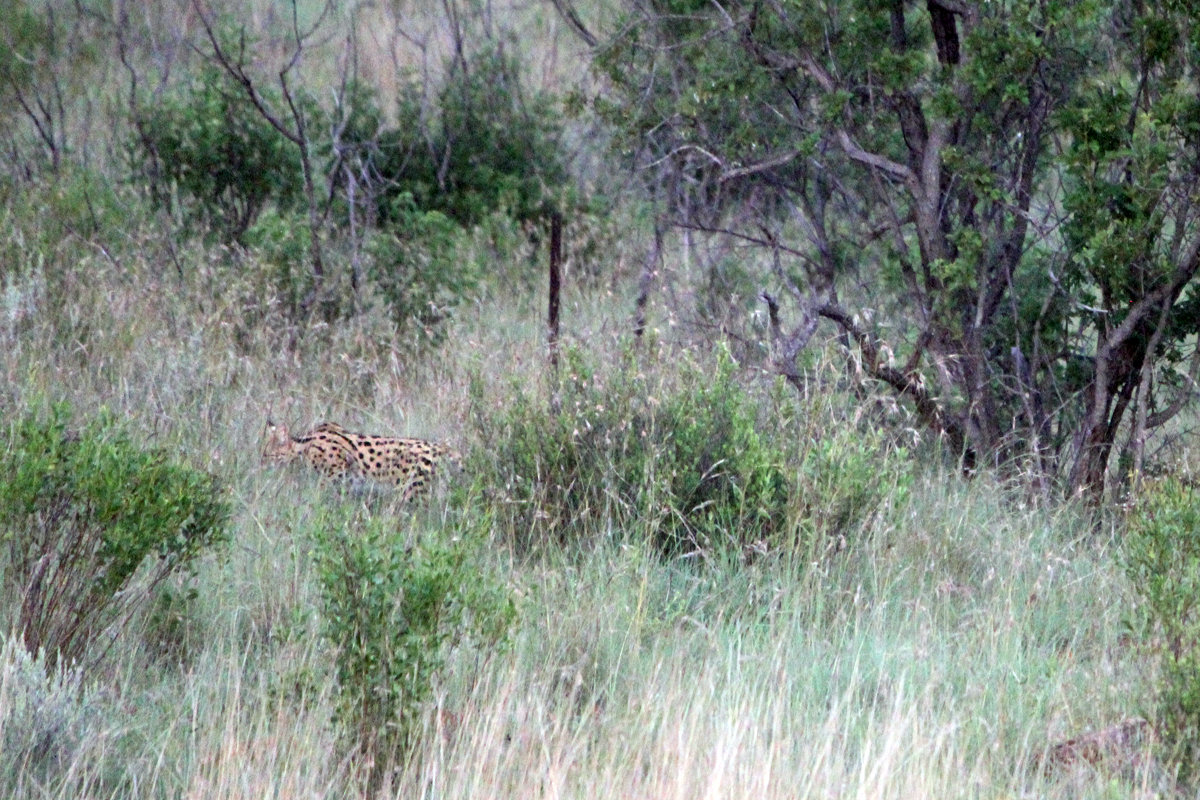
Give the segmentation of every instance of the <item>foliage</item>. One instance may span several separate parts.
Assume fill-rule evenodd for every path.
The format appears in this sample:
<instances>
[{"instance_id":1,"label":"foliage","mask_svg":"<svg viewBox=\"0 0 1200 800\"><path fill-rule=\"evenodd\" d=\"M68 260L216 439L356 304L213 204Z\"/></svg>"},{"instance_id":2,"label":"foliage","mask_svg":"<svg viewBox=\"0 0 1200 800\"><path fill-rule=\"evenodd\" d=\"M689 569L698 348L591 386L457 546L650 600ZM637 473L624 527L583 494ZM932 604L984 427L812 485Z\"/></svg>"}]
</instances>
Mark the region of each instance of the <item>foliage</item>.
<instances>
[{"instance_id":1,"label":"foliage","mask_svg":"<svg viewBox=\"0 0 1200 800\"><path fill-rule=\"evenodd\" d=\"M736 546L774 537L784 526L791 485L784 473L781 450L759 434L759 417L754 403L737 381L734 361L723 353L718 358L715 374L685 373L683 380L690 388L668 393L653 415L654 437L662 457L654 467L663 480L668 513L660 524L657 541L669 551L725 542Z\"/></svg>"},{"instance_id":2,"label":"foliage","mask_svg":"<svg viewBox=\"0 0 1200 800\"><path fill-rule=\"evenodd\" d=\"M457 225L439 211L420 211L410 194L401 194L394 199L390 208L391 226L371 238L368 248L372 256L371 276L389 307L393 319L402 337L414 339L420 345L440 345L444 339L453 310L478 283L474 261L464 257L465 235Z\"/></svg>"},{"instance_id":3,"label":"foliage","mask_svg":"<svg viewBox=\"0 0 1200 800\"><path fill-rule=\"evenodd\" d=\"M65 308L78 301L71 294L71 280L87 272L80 263L100 250L114 257L121 255L129 245L130 231L143 210L132 198L95 171L82 167L64 167L56 175L30 182L0 181L0 222L3 232L0 236L0 279L9 280L41 273L50 285L53 308Z\"/></svg>"},{"instance_id":4,"label":"foliage","mask_svg":"<svg viewBox=\"0 0 1200 800\"><path fill-rule=\"evenodd\" d=\"M678 386L654 389L632 360L606 376L593 372L579 352L572 350L555 411L518 386L497 412L487 412L478 383L472 386L472 418L481 445L472 455L468 471L485 476L502 494L495 504L508 515L518 546L525 548L549 541L586 544L586 537L599 530L643 528L656 546L668 554L742 545L779 534L784 528L791 486L783 469L784 453L759 433L756 406L737 382L733 360L723 356L713 376L690 364Z\"/></svg>"},{"instance_id":5,"label":"foliage","mask_svg":"<svg viewBox=\"0 0 1200 800\"><path fill-rule=\"evenodd\" d=\"M567 179L559 113L550 94L539 93L527 98L521 87L521 67L516 58L498 47L490 47L447 65L446 77L433 108L427 110L420 85L411 81L399 89L397 117L407 123L379 136L379 173L392 186L382 199L381 216L385 222L393 220L390 203L407 192L419 210L440 212L466 228L477 224L493 211L502 210L521 222L545 219L556 195Z\"/></svg>"},{"instance_id":6,"label":"foliage","mask_svg":"<svg viewBox=\"0 0 1200 800\"><path fill-rule=\"evenodd\" d=\"M240 238L260 269L256 274L253 268L245 270L248 277L257 278L256 293L263 294L278 303L286 318L293 320L302 319L304 312L304 302L317 290L317 283L307 261L310 234L307 225L307 216L299 210L286 211L267 206Z\"/></svg>"},{"instance_id":7,"label":"foliage","mask_svg":"<svg viewBox=\"0 0 1200 800\"><path fill-rule=\"evenodd\" d=\"M1124 545L1125 570L1140 596L1139 626L1147 637L1162 637L1161 673L1157 699L1156 728L1167 755L1178 768L1180 779L1188 784L1200 777L1197 767L1200 762L1200 500L1194 488L1174 478L1165 478L1148 485L1131 515Z\"/></svg>"},{"instance_id":8,"label":"foliage","mask_svg":"<svg viewBox=\"0 0 1200 800\"><path fill-rule=\"evenodd\" d=\"M163 585L154 594L151 607L147 610L142 637L147 653L159 662L186 666L191 661L197 649L196 622L196 607L199 594L195 586L189 583L185 585Z\"/></svg>"},{"instance_id":9,"label":"foliage","mask_svg":"<svg viewBox=\"0 0 1200 800\"><path fill-rule=\"evenodd\" d=\"M24 0L1 0L0 5L0 14L8 23L4 38L0 42L0 82L10 91L19 91L32 85L34 81L34 72L39 60L29 55L45 47L53 38L46 22L35 14ZM6 110L14 110L13 106L6 105Z\"/></svg>"},{"instance_id":10,"label":"foliage","mask_svg":"<svg viewBox=\"0 0 1200 800\"><path fill-rule=\"evenodd\" d=\"M1042 487L1058 479L1099 499L1120 427L1143 411L1127 450L1140 452L1147 430L1160 425L1187 401L1175 368L1197 331L1194 282L1200 271L1192 200L1200 181L1196 147L1200 104L1190 86L1197 52L1194 3L1121 3L881 4L854 0L785 6L739 0L718 6L681 0L630 1L593 63L611 89L592 105L616 130L614 154L639 171L671 220L763 249L762 259L746 259L758 288L788 299L792 321L779 311L780 372L795 379L795 355L809 343L821 318L837 326L869 375L911 407L967 463L1033 464Z\"/></svg>"},{"instance_id":11,"label":"foliage","mask_svg":"<svg viewBox=\"0 0 1200 800\"><path fill-rule=\"evenodd\" d=\"M89 653L90 644L122 625L150 594L150 590L172 574L188 574L200 554L226 541L230 508L215 477L177 463L163 451L139 448L107 412L81 429L68 428L69 408L57 404L44 417L33 413L13 421L6 448L0 456L0 524L7 561L4 592L19 597L18 627L31 654L44 651L47 665L82 663L103 653ZM144 570L145 591L130 592L136 576Z\"/></svg>"},{"instance_id":12,"label":"foliage","mask_svg":"<svg viewBox=\"0 0 1200 800\"><path fill-rule=\"evenodd\" d=\"M493 644L503 639L514 612L507 595L472 564L465 540L439 541L432 537L417 544L403 536L393 518L341 514L329 510L313 527L316 570L321 592L325 636L335 649L339 719L355 749L374 762L370 780L374 785L413 744L420 711L446 658L446 650L474 639Z\"/></svg>"},{"instance_id":13,"label":"foliage","mask_svg":"<svg viewBox=\"0 0 1200 800\"><path fill-rule=\"evenodd\" d=\"M0 137L0 162L9 176L32 179L47 165L53 174L62 167L74 144L73 115L79 111L76 101L85 94L97 71L101 51L91 15L80 12L79 6L56 0L32 4L22 0L0 0L0 18L5 22L0 34Z\"/></svg>"},{"instance_id":14,"label":"foliage","mask_svg":"<svg viewBox=\"0 0 1200 800\"><path fill-rule=\"evenodd\" d=\"M821 547L843 541L885 504L904 505L915 473L911 452L894 444L887 425L873 419L850 419L819 401L800 400L780 381L767 392L752 392L742 384L746 374L724 348L711 361L684 353L676 378L662 379L663 364L650 357L628 356L619 366L600 372L577 350L567 350L563 380L549 405L524 387L514 384L503 398L488 402L479 379L471 383L471 420L478 443L467 455L466 471L484 486L488 512L501 522L519 549L537 548L551 542L572 547L597 545L599 536L638 541L641 536L661 553L673 555L755 548Z\"/></svg>"},{"instance_id":15,"label":"foliage","mask_svg":"<svg viewBox=\"0 0 1200 800\"><path fill-rule=\"evenodd\" d=\"M799 542L812 541L814 534L841 540L885 505L902 508L908 499L916 470L913 453L906 448L891 443L886 428L854 424L849 421L838 421L805 440L800 459L797 478L802 488L795 501Z\"/></svg>"},{"instance_id":16,"label":"foliage","mask_svg":"<svg viewBox=\"0 0 1200 800\"><path fill-rule=\"evenodd\" d=\"M155 104L152 112L141 112L136 120L137 139L129 145L135 172L145 183L156 206L169 209L178 201L185 218L195 225L214 227L225 241L239 241L269 203L285 211L301 199L303 184L298 150L270 124L226 73L213 66L206 66L189 85ZM267 89L263 89L270 102L278 104Z\"/></svg>"}]
</instances>

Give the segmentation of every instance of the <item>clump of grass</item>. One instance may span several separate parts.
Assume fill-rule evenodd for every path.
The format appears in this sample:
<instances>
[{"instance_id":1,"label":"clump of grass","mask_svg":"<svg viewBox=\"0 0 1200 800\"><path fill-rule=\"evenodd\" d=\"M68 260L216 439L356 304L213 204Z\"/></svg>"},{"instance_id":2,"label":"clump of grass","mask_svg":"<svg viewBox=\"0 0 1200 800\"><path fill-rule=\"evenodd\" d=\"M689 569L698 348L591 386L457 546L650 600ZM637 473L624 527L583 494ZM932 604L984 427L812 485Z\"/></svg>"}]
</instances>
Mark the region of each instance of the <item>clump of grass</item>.
<instances>
[{"instance_id":1,"label":"clump of grass","mask_svg":"<svg viewBox=\"0 0 1200 800\"><path fill-rule=\"evenodd\" d=\"M49 663L45 650L31 655L20 637L0 637L0 786L14 792L36 786L53 786L72 765L90 731L100 720L95 687L86 685L80 667Z\"/></svg>"}]
</instances>

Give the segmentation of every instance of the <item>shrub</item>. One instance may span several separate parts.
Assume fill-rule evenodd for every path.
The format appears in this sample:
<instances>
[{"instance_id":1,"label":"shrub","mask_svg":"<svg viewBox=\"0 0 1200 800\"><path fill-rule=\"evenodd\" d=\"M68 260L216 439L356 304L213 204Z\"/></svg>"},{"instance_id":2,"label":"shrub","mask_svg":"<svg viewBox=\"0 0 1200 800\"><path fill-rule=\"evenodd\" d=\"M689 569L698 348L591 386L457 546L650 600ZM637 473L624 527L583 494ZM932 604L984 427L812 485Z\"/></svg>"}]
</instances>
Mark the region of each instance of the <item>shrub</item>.
<instances>
[{"instance_id":1,"label":"shrub","mask_svg":"<svg viewBox=\"0 0 1200 800\"><path fill-rule=\"evenodd\" d=\"M135 173L145 183L156 206L170 208L176 199L182 201L184 216L191 223L215 228L225 242L239 241L269 202L285 210L300 200L303 186L298 149L267 121L226 73L210 65L201 71L192 85L154 105L153 112L139 115L136 121L137 139L129 145ZM273 107L279 104L267 87L260 87Z\"/></svg>"},{"instance_id":2,"label":"shrub","mask_svg":"<svg viewBox=\"0 0 1200 800\"><path fill-rule=\"evenodd\" d=\"M797 474L801 488L796 499L797 541L804 541L819 537L843 537L885 504L903 505L911 490L914 467L909 450L890 441L890 433L884 429L826 416L815 419L816 424L825 423L820 430L809 430L807 436L803 436Z\"/></svg>"},{"instance_id":3,"label":"shrub","mask_svg":"<svg viewBox=\"0 0 1200 800\"><path fill-rule=\"evenodd\" d=\"M501 209L519 221L541 220L549 213L551 197L568 182L559 112L551 95L536 93L527 98L521 88L521 68L517 59L497 47L485 49L447 67L448 79L440 90L432 112L427 111L421 87L412 81L399 91L397 118L410 124L385 132L379 139L379 173L394 184L394 190L384 196L383 219L389 220L389 204L400 195L410 193L418 209L441 212L466 228L478 224L489 214Z\"/></svg>"},{"instance_id":4,"label":"shrub","mask_svg":"<svg viewBox=\"0 0 1200 800\"><path fill-rule=\"evenodd\" d=\"M1180 779L1186 784L1197 780L1200 761L1200 499L1193 488L1172 477L1149 483L1129 517L1123 556L1126 571L1141 600L1136 624L1148 638L1159 636L1164 645L1160 652L1161 668L1156 705L1156 728L1168 758L1178 767Z\"/></svg>"},{"instance_id":5,"label":"shrub","mask_svg":"<svg viewBox=\"0 0 1200 800\"><path fill-rule=\"evenodd\" d=\"M655 440L663 460L655 467L669 498L669 509L657 531L658 544L672 550L717 544L722 541L740 546L771 537L785 527L791 485L784 472L785 452L760 433L756 404L737 381L733 359L722 352L713 375L696 370L684 376L684 388L666 395L654 416Z\"/></svg>"},{"instance_id":6,"label":"shrub","mask_svg":"<svg viewBox=\"0 0 1200 800\"><path fill-rule=\"evenodd\" d=\"M370 762L368 795L374 794L387 770L410 749L423 703L429 698L433 679L445 660L446 649L476 637L492 643L503 638L513 611L505 592L490 583L470 561L463 540L414 542L397 531L395 518L340 514L329 510L314 528L316 566L321 592L325 636L336 649L336 672L339 695L338 714L353 748Z\"/></svg>"},{"instance_id":7,"label":"shrub","mask_svg":"<svg viewBox=\"0 0 1200 800\"><path fill-rule=\"evenodd\" d=\"M478 381L472 387L472 417L481 445L472 455L468 470L482 476L501 493L492 495L521 548L545 541L579 543L600 529L644 530L661 552L675 554L728 545L741 546L774 536L785 528L791 487L784 466L786 455L773 440L760 436L755 403L736 380L735 365L726 353L718 359L714 374L705 374L697 364L686 367L677 385L653 391L632 361L603 379L591 371L577 352L569 352L567 373L555 411L519 386L495 413L486 409Z\"/></svg>"},{"instance_id":8,"label":"shrub","mask_svg":"<svg viewBox=\"0 0 1200 800\"><path fill-rule=\"evenodd\" d=\"M477 284L477 274L472 260L463 257L465 235L449 218L436 211L420 211L409 194L402 194L392 202L390 230L372 237L369 249L373 259L371 276L388 305L392 317L401 335L414 340L421 345L437 345L443 342L453 309Z\"/></svg>"},{"instance_id":9,"label":"shrub","mask_svg":"<svg viewBox=\"0 0 1200 800\"><path fill-rule=\"evenodd\" d=\"M249 257L240 267L241 277L252 284L255 298L268 297L277 302L286 319L297 320L304 317L304 301L316 290L317 282L308 259L310 238L307 215L298 211L282 211L268 206L244 233L242 240L249 251ZM250 303L246 303L245 314L250 325L256 322ZM326 276L328 285L336 283L330 277ZM266 310L260 304L258 311Z\"/></svg>"},{"instance_id":10,"label":"shrub","mask_svg":"<svg viewBox=\"0 0 1200 800\"><path fill-rule=\"evenodd\" d=\"M152 590L170 575L190 573L197 555L226 540L230 509L215 477L174 462L164 451L138 447L107 413L79 430L67 429L68 407L57 404L45 417L32 413L14 422L6 447L0 458L0 540L6 548L5 595L19 598L18 625L30 653L45 652L47 667L84 661L91 644L102 634L112 634L149 600ZM132 584L140 570L144 574L136 592Z\"/></svg>"},{"instance_id":11,"label":"shrub","mask_svg":"<svg viewBox=\"0 0 1200 800\"><path fill-rule=\"evenodd\" d=\"M42 282L46 292L44 312L55 313L54 323L68 325L67 319L57 319L57 313L78 309L81 303L78 293L79 281L94 281L98 251L109 258L120 260L129 250L131 230L139 224L143 209L127 193L120 193L101 174L82 167L65 166L55 175L38 181L12 182L0 178L0 284L8 286L34 278Z\"/></svg>"}]
</instances>

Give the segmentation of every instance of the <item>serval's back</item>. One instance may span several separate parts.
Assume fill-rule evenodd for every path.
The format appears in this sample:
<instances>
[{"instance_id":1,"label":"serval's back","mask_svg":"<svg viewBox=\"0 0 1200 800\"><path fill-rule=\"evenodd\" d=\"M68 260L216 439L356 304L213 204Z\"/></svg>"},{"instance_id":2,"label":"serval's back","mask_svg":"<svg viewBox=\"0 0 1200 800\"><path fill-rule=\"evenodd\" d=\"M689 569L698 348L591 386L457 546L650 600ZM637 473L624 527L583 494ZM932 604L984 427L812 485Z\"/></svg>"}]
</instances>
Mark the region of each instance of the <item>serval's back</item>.
<instances>
[{"instance_id":1,"label":"serval's back","mask_svg":"<svg viewBox=\"0 0 1200 800\"><path fill-rule=\"evenodd\" d=\"M290 436L286 426L268 422L268 442L264 451L264 459L281 463L303 460L324 476L336 479L364 478L401 488L404 501L426 489L446 463L460 460L459 454L447 445L422 439L369 435L351 432L336 423L327 422L300 436Z\"/></svg>"}]
</instances>

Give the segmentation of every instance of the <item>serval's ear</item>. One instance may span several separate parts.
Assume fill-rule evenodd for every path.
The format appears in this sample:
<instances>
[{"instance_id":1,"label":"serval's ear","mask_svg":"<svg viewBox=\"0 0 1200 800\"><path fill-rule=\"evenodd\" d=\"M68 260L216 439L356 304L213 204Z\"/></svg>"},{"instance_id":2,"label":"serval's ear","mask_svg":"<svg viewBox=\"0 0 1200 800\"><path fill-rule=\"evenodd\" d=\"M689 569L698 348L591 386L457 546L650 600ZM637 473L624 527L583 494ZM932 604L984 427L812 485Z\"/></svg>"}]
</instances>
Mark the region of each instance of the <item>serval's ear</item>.
<instances>
[{"instance_id":1,"label":"serval's ear","mask_svg":"<svg viewBox=\"0 0 1200 800\"><path fill-rule=\"evenodd\" d=\"M266 424L266 433L262 455L263 461L286 461L290 459L292 454L291 440L286 424L277 424L269 418Z\"/></svg>"}]
</instances>

